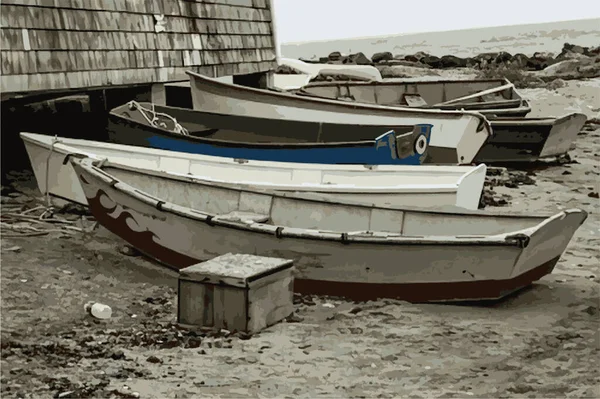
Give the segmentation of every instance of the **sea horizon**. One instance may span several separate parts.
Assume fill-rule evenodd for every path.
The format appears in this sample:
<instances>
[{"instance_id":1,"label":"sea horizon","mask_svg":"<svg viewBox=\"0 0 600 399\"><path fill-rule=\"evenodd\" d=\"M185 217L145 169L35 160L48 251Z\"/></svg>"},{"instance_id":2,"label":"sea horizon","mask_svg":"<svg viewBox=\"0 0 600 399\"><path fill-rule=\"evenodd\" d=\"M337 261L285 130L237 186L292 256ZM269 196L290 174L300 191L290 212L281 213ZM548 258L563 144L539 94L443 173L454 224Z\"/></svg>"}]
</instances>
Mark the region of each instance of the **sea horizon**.
<instances>
[{"instance_id":1,"label":"sea horizon","mask_svg":"<svg viewBox=\"0 0 600 399\"><path fill-rule=\"evenodd\" d=\"M585 19L529 24L485 27L416 33L401 33L390 35L379 35L327 40L280 43L282 57L310 59L327 56L330 52L338 51L344 54L362 52L370 58L374 53L388 51L395 55L405 55L423 51L436 56L453 55L465 57L487 52L506 51L512 53L523 53L529 56L538 51L558 53L566 42L586 47L600 46L600 18Z\"/></svg>"}]
</instances>

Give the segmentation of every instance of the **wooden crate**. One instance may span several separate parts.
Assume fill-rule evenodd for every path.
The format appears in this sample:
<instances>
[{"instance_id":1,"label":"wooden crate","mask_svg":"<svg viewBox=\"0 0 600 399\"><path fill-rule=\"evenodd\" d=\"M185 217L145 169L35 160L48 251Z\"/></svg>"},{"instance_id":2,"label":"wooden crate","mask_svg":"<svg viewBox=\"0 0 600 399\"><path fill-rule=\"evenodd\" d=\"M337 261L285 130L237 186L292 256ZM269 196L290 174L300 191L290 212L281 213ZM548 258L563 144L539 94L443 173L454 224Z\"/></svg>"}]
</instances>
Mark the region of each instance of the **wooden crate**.
<instances>
[{"instance_id":1,"label":"wooden crate","mask_svg":"<svg viewBox=\"0 0 600 399\"><path fill-rule=\"evenodd\" d=\"M205 262L193 265L181 270L179 276L178 301L178 323L188 326L221 328L233 331L245 332L250 334L255 333L282 320L293 312L293 260L230 253Z\"/></svg>"}]
</instances>

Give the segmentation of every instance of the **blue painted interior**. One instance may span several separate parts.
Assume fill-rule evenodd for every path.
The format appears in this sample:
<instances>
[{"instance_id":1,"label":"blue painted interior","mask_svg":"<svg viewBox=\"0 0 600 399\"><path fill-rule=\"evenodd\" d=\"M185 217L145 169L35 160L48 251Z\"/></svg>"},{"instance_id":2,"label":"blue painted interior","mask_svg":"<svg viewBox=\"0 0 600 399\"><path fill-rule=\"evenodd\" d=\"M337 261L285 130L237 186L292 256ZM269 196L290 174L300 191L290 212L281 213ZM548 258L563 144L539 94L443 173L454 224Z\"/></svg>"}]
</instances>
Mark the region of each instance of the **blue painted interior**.
<instances>
[{"instance_id":1,"label":"blue painted interior","mask_svg":"<svg viewBox=\"0 0 600 399\"><path fill-rule=\"evenodd\" d=\"M422 155L415 153L403 159L398 159L396 154L395 139L395 131L389 131L371 142L367 141L358 142L354 145L343 144L337 145L304 145L300 146L287 145L282 148L273 148L257 145L257 147L224 145L202 142L180 138L158 135L151 136L145 139L148 145L153 148L181 152L231 158L268 161L303 163L341 164L357 164L380 165L394 164L407 165L420 165L424 161L426 152ZM432 125L428 124L418 125L420 131L419 135L424 135L428 146Z\"/></svg>"}]
</instances>

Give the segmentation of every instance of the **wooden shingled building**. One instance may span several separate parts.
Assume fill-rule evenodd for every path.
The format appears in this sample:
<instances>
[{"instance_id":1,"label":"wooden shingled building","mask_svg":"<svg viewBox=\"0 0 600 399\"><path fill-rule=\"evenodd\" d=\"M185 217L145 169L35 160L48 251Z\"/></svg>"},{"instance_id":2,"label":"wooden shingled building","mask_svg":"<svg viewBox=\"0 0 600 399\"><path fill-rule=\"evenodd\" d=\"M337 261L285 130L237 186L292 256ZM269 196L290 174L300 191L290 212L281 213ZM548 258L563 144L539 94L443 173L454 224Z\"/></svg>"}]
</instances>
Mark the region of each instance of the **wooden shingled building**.
<instances>
[{"instance_id":1,"label":"wooden shingled building","mask_svg":"<svg viewBox=\"0 0 600 399\"><path fill-rule=\"evenodd\" d=\"M273 17L270 0L2 0L0 13L1 25L1 89L3 94L57 91L90 88L139 85L188 80L185 70L190 70L213 77L264 73L276 66L277 45L274 35Z\"/></svg>"},{"instance_id":2,"label":"wooden shingled building","mask_svg":"<svg viewBox=\"0 0 600 399\"><path fill-rule=\"evenodd\" d=\"M10 161L21 158L23 168L29 166L23 144L17 133L25 131L79 138L106 140L107 111L131 100L146 101L177 106L191 106L187 70L249 86L264 87L269 84L270 72L277 67L278 48L271 0L0 0L1 87L2 169Z\"/></svg>"}]
</instances>

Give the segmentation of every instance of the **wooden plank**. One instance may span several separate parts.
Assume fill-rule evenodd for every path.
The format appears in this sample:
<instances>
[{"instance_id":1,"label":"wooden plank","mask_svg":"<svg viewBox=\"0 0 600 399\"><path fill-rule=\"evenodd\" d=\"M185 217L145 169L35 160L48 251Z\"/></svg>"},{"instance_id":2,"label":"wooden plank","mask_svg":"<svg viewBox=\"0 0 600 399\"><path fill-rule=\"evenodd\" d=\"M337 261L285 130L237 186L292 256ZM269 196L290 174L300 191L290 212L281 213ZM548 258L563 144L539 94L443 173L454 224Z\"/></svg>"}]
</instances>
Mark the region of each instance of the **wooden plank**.
<instances>
[{"instance_id":1,"label":"wooden plank","mask_svg":"<svg viewBox=\"0 0 600 399\"><path fill-rule=\"evenodd\" d=\"M105 11L80 10L61 8L50 8L28 7L13 5L2 5L2 26L10 28L51 29L64 29L84 31L111 31L154 32L154 19L152 15Z\"/></svg>"},{"instance_id":2,"label":"wooden plank","mask_svg":"<svg viewBox=\"0 0 600 399\"><path fill-rule=\"evenodd\" d=\"M211 65L171 68L162 68L160 73L158 68L146 68L111 70L96 70L72 72L63 72L28 74L2 75L0 89L4 92L9 93L29 91L56 90L83 88L84 86L66 86L67 82L85 82L85 88L100 87L111 85L128 85L187 80L186 70L192 70L207 76L223 76L237 74L264 72L275 66L275 63L247 63L245 64L228 64L215 66ZM33 69L29 65L29 70Z\"/></svg>"},{"instance_id":3,"label":"wooden plank","mask_svg":"<svg viewBox=\"0 0 600 399\"><path fill-rule=\"evenodd\" d=\"M227 324L226 328L231 331L245 331L248 323L248 315L246 311L246 304L248 300L246 291L245 290L226 287L223 287L224 296L223 300L224 304L224 319Z\"/></svg>"},{"instance_id":4,"label":"wooden plank","mask_svg":"<svg viewBox=\"0 0 600 399\"><path fill-rule=\"evenodd\" d=\"M0 31L0 45L3 50L25 50L23 38L22 30L12 29L6 29L2 28Z\"/></svg>"}]
</instances>

